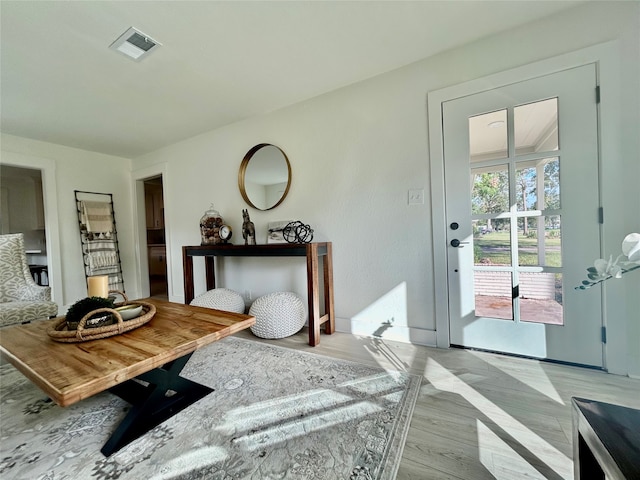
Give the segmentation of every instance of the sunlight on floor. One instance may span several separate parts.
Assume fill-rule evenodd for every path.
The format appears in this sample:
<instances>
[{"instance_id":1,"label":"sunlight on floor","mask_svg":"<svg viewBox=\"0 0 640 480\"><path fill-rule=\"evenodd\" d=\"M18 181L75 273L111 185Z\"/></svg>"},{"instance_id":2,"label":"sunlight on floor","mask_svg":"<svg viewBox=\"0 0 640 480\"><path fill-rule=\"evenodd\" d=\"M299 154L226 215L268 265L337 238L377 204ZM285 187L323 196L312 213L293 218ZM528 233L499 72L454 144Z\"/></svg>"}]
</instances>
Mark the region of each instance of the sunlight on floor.
<instances>
[{"instance_id":1,"label":"sunlight on floor","mask_svg":"<svg viewBox=\"0 0 640 480\"><path fill-rule=\"evenodd\" d=\"M500 358L479 352L469 351L470 354L479 357L483 362L487 363L535 390L562 405L566 405L560 396L555 387L540 364L533 361L527 362L526 369L523 369L521 365L506 362L504 358Z\"/></svg>"},{"instance_id":2,"label":"sunlight on floor","mask_svg":"<svg viewBox=\"0 0 640 480\"><path fill-rule=\"evenodd\" d=\"M498 480L516 480L521 478L545 480L545 476L540 473L532 466L528 462L481 421L477 419L477 427L479 458L481 462L494 477Z\"/></svg>"},{"instance_id":3,"label":"sunlight on floor","mask_svg":"<svg viewBox=\"0 0 640 480\"><path fill-rule=\"evenodd\" d=\"M226 414L225 422L216 429L236 436L234 442L241 445L249 451L269 445L288 440L341 423L368 416L382 410L381 406L366 399L374 397L398 401L397 395L401 395L403 387L397 373L384 373L343 383L332 389L318 389L251 405L239 407Z\"/></svg>"},{"instance_id":4,"label":"sunlight on floor","mask_svg":"<svg viewBox=\"0 0 640 480\"><path fill-rule=\"evenodd\" d=\"M365 417L373 413L381 411L381 407L370 402L364 401L349 405L335 408L331 410L313 414L307 417L297 417L279 420L283 423L274 422L271 426L265 425L255 426L249 432L234 439L233 442L243 446L245 450L252 451L269 445L273 445L306 435L310 433L359 418Z\"/></svg>"},{"instance_id":5,"label":"sunlight on floor","mask_svg":"<svg viewBox=\"0 0 640 480\"><path fill-rule=\"evenodd\" d=\"M199 447L167 462L163 465L163 469L160 475L153 476L153 480L173 480L177 478L187 478L190 472L196 471L200 468L204 468L212 464L224 462L228 457L226 450L220 447L204 446Z\"/></svg>"},{"instance_id":6,"label":"sunlight on floor","mask_svg":"<svg viewBox=\"0 0 640 480\"><path fill-rule=\"evenodd\" d=\"M351 391L370 396L379 395L384 392L390 392L397 391L399 386L399 372L390 372L368 377L362 379L358 379L338 385L337 388L347 388Z\"/></svg>"},{"instance_id":7,"label":"sunlight on floor","mask_svg":"<svg viewBox=\"0 0 640 480\"><path fill-rule=\"evenodd\" d=\"M360 337L358 338L363 339L370 343L370 345L365 344L364 348L377 363L381 368L402 371L408 371L415 357L415 346L411 346L407 345L406 349L413 348L411 358L404 362L383 340L374 338L364 337Z\"/></svg>"},{"instance_id":8,"label":"sunlight on floor","mask_svg":"<svg viewBox=\"0 0 640 480\"><path fill-rule=\"evenodd\" d=\"M475 390L469 385L431 358L429 358L425 370L425 377L439 390L451 392L461 396L472 405L483 415L487 417L554 471L562 478L569 479L573 477L573 469L572 460L515 418L491 401Z\"/></svg>"},{"instance_id":9,"label":"sunlight on floor","mask_svg":"<svg viewBox=\"0 0 640 480\"><path fill-rule=\"evenodd\" d=\"M218 429L228 433L236 430L241 431L255 429L265 425L273 424L291 418L298 418L329 406L345 404L352 400L351 396L328 389L317 389L311 391L245 406L229 411L226 416L225 421Z\"/></svg>"}]
</instances>

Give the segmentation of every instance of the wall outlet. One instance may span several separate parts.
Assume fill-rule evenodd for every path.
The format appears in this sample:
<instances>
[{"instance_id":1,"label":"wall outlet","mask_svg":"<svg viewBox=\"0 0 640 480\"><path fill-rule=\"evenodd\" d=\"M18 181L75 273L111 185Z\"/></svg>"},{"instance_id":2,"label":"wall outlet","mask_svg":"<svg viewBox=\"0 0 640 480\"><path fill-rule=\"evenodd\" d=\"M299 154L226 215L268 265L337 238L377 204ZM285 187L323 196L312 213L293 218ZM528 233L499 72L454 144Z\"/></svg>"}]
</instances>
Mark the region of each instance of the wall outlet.
<instances>
[{"instance_id":1,"label":"wall outlet","mask_svg":"<svg viewBox=\"0 0 640 480\"><path fill-rule=\"evenodd\" d=\"M249 302L252 301L252 291L250 290L245 290L245 300Z\"/></svg>"},{"instance_id":2,"label":"wall outlet","mask_svg":"<svg viewBox=\"0 0 640 480\"><path fill-rule=\"evenodd\" d=\"M424 189L409 189L408 192L408 205L424 204Z\"/></svg>"}]
</instances>

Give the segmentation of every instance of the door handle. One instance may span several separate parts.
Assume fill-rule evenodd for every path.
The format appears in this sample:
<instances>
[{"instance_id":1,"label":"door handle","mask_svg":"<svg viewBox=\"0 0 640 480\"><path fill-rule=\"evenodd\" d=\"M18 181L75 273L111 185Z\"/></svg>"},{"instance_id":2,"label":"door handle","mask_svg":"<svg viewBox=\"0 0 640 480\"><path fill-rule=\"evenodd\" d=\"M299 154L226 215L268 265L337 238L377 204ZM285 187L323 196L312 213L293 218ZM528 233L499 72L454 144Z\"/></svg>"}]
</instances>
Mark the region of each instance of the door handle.
<instances>
[{"instance_id":1,"label":"door handle","mask_svg":"<svg viewBox=\"0 0 640 480\"><path fill-rule=\"evenodd\" d=\"M451 246L453 247L457 247L464 248L459 246L467 244L470 242L461 242L457 239L452 239L450 243Z\"/></svg>"}]
</instances>

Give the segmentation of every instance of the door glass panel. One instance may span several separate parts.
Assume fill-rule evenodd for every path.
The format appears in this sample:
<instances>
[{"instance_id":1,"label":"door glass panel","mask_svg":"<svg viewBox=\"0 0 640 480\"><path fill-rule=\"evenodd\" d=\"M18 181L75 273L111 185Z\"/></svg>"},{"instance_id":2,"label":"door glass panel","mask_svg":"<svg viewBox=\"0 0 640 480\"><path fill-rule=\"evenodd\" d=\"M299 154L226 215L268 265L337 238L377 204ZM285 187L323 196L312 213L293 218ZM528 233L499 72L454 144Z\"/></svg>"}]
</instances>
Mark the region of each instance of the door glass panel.
<instances>
[{"instance_id":1,"label":"door glass panel","mask_svg":"<svg viewBox=\"0 0 640 480\"><path fill-rule=\"evenodd\" d=\"M519 217L518 220L518 265L525 266L540 265L544 258L544 251L539 253L538 244L538 225L540 217Z\"/></svg>"},{"instance_id":2,"label":"door glass panel","mask_svg":"<svg viewBox=\"0 0 640 480\"><path fill-rule=\"evenodd\" d=\"M528 322L542 323L556 325L563 325L562 290L562 274L543 272L520 272L519 277L520 307L520 320Z\"/></svg>"},{"instance_id":3,"label":"door glass panel","mask_svg":"<svg viewBox=\"0 0 640 480\"><path fill-rule=\"evenodd\" d=\"M544 224L545 235L544 238L545 265L555 267L563 267L562 254L561 216L559 215L540 217Z\"/></svg>"},{"instance_id":4,"label":"door glass panel","mask_svg":"<svg viewBox=\"0 0 640 480\"><path fill-rule=\"evenodd\" d=\"M560 209L560 166L558 157L539 159L526 161L516 162L516 194L517 210L521 211L538 210L542 204L544 209Z\"/></svg>"},{"instance_id":5,"label":"door glass panel","mask_svg":"<svg viewBox=\"0 0 640 480\"><path fill-rule=\"evenodd\" d=\"M558 105L557 98L550 99L519 106L514 108L514 131L515 149L516 155L529 154L544 151L554 151L558 149Z\"/></svg>"},{"instance_id":6,"label":"door glass panel","mask_svg":"<svg viewBox=\"0 0 640 480\"><path fill-rule=\"evenodd\" d=\"M506 218L493 218L495 219L478 220L474 227L474 265L479 266L495 265L504 266L511 266L511 260L510 220Z\"/></svg>"},{"instance_id":7,"label":"door glass panel","mask_svg":"<svg viewBox=\"0 0 640 480\"><path fill-rule=\"evenodd\" d=\"M562 267L561 250L561 224L560 215L552 216L522 217L518 219L518 264L521 266L543 266Z\"/></svg>"},{"instance_id":8,"label":"door glass panel","mask_svg":"<svg viewBox=\"0 0 640 480\"><path fill-rule=\"evenodd\" d=\"M531 161L527 162L516 162L516 194L517 210L522 211L535 210L537 209L538 173L543 167L536 161Z\"/></svg>"},{"instance_id":9,"label":"door glass panel","mask_svg":"<svg viewBox=\"0 0 640 480\"><path fill-rule=\"evenodd\" d=\"M497 111L475 116L469 118L469 141L470 161L471 163L489 160L507 158L508 154L507 131L507 110Z\"/></svg>"},{"instance_id":10,"label":"door glass panel","mask_svg":"<svg viewBox=\"0 0 640 480\"><path fill-rule=\"evenodd\" d=\"M512 281L512 274L509 272L495 271L474 271L475 312L475 316L509 320L513 320Z\"/></svg>"},{"instance_id":11,"label":"door glass panel","mask_svg":"<svg viewBox=\"0 0 640 480\"><path fill-rule=\"evenodd\" d=\"M548 210L553 209L559 209L561 204L560 201L560 161L558 157L550 158L544 160L544 201L540 203L544 205L544 209Z\"/></svg>"},{"instance_id":12,"label":"door glass panel","mask_svg":"<svg viewBox=\"0 0 640 480\"><path fill-rule=\"evenodd\" d=\"M490 166L492 167L472 169L471 174L472 195L471 193L472 211L473 214L495 214L509 211L509 190L508 169L507 165Z\"/></svg>"}]
</instances>

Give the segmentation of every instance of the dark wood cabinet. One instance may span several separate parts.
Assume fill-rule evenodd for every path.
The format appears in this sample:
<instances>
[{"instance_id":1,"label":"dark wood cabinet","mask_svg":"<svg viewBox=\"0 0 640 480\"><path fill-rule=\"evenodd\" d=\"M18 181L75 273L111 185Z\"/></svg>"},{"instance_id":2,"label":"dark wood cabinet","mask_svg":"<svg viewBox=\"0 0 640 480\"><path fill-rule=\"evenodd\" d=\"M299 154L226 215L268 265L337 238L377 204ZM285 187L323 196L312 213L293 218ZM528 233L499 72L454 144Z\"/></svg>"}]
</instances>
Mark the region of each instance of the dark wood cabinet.
<instances>
[{"instance_id":1,"label":"dark wood cabinet","mask_svg":"<svg viewBox=\"0 0 640 480\"><path fill-rule=\"evenodd\" d=\"M164 228L164 213L163 192L162 185L145 184L145 200L146 222L147 229L160 229Z\"/></svg>"},{"instance_id":2,"label":"dark wood cabinet","mask_svg":"<svg viewBox=\"0 0 640 480\"><path fill-rule=\"evenodd\" d=\"M166 257L166 246L150 246L148 250L149 252L149 256L148 260L149 264L149 274L155 276L166 276L167 272Z\"/></svg>"}]
</instances>

